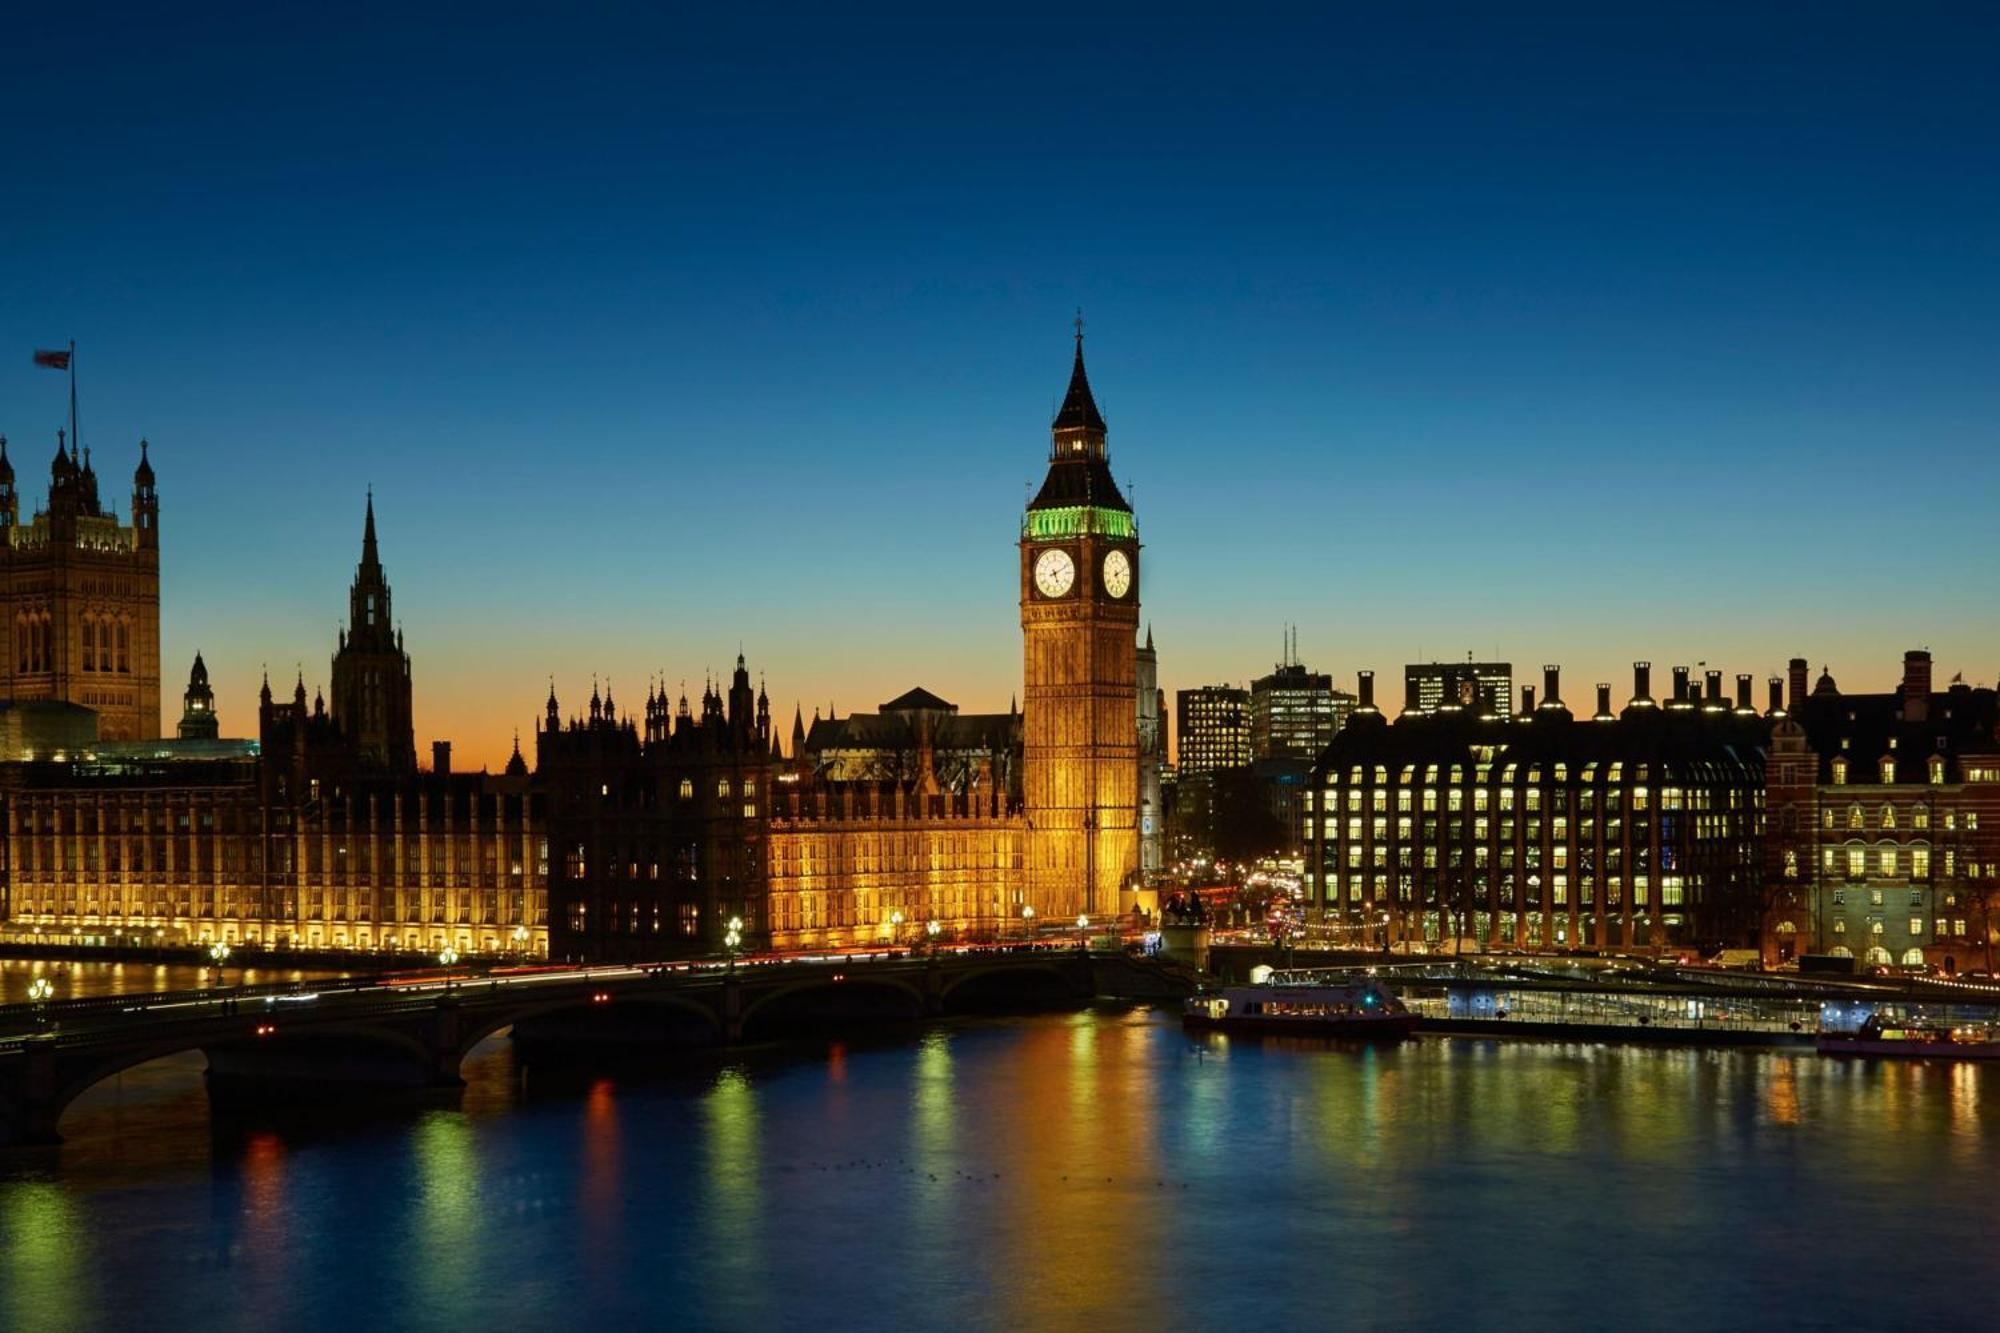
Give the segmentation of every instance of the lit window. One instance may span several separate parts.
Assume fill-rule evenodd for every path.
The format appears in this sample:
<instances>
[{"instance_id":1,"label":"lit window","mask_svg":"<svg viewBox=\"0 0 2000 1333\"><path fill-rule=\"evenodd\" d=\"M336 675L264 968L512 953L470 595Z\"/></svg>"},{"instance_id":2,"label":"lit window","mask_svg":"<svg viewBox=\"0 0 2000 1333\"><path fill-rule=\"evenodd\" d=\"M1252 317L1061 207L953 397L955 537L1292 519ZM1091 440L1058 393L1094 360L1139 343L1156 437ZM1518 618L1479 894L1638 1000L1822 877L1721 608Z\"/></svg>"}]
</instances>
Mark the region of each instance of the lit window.
<instances>
[{"instance_id":1,"label":"lit window","mask_svg":"<svg viewBox=\"0 0 2000 1333\"><path fill-rule=\"evenodd\" d=\"M1897 872L1897 850L1893 847L1884 846L1878 849L1878 873L1884 876L1894 876Z\"/></svg>"}]
</instances>

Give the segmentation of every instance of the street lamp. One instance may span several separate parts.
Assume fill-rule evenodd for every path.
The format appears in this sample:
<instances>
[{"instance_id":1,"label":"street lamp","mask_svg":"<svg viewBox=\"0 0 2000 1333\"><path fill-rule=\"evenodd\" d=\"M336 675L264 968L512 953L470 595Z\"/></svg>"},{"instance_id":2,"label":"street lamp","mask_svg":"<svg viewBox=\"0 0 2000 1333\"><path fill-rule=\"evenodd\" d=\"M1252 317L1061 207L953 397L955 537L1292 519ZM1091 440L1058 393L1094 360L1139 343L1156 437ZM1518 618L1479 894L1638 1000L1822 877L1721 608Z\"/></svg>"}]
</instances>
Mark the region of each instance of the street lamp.
<instances>
[{"instance_id":1,"label":"street lamp","mask_svg":"<svg viewBox=\"0 0 2000 1333\"><path fill-rule=\"evenodd\" d=\"M740 917L732 916L727 923L724 942L729 954L729 971L733 971L738 951L742 942L743 921Z\"/></svg>"},{"instance_id":2,"label":"street lamp","mask_svg":"<svg viewBox=\"0 0 2000 1333\"><path fill-rule=\"evenodd\" d=\"M1076 923L1079 934L1079 949L1088 951L1088 931L1089 919L1087 915L1080 913L1076 919Z\"/></svg>"},{"instance_id":3,"label":"street lamp","mask_svg":"<svg viewBox=\"0 0 2000 1333\"><path fill-rule=\"evenodd\" d=\"M46 1021L46 1004L52 998L54 987L46 977L37 977L31 982L28 993L29 999L36 1007L36 1016L38 1025Z\"/></svg>"},{"instance_id":4,"label":"street lamp","mask_svg":"<svg viewBox=\"0 0 2000 1333\"><path fill-rule=\"evenodd\" d=\"M1021 915L1024 931L1024 939L1032 939L1033 931L1033 921L1035 914L1032 904L1024 904L1021 909Z\"/></svg>"},{"instance_id":5,"label":"street lamp","mask_svg":"<svg viewBox=\"0 0 2000 1333\"><path fill-rule=\"evenodd\" d=\"M905 919L902 911L898 909L893 911L890 918L891 932L891 941L892 947L900 942L900 929Z\"/></svg>"},{"instance_id":6,"label":"street lamp","mask_svg":"<svg viewBox=\"0 0 2000 1333\"><path fill-rule=\"evenodd\" d=\"M222 982L222 969L231 952L230 946L225 942L219 939L214 941L208 951L216 970L214 984L219 987Z\"/></svg>"},{"instance_id":7,"label":"street lamp","mask_svg":"<svg viewBox=\"0 0 2000 1333\"><path fill-rule=\"evenodd\" d=\"M438 961L441 966L447 969L454 967L459 960L459 955L455 949L448 944L443 947L438 955ZM446 987L449 991L453 985L451 977L446 976Z\"/></svg>"},{"instance_id":8,"label":"street lamp","mask_svg":"<svg viewBox=\"0 0 2000 1333\"><path fill-rule=\"evenodd\" d=\"M530 934L525 924L517 924L512 933L512 938L518 953L524 956L527 954Z\"/></svg>"},{"instance_id":9,"label":"street lamp","mask_svg":"<svg viewBox=\"0 0 2000 1333\"><path fill-rule=\"evenodd\" d=\"M936 951L938 939L941 932L941 923L935 919L930 919L924 928L930 944L930 955L934 960Z\"/></svg>"}]
</instances>

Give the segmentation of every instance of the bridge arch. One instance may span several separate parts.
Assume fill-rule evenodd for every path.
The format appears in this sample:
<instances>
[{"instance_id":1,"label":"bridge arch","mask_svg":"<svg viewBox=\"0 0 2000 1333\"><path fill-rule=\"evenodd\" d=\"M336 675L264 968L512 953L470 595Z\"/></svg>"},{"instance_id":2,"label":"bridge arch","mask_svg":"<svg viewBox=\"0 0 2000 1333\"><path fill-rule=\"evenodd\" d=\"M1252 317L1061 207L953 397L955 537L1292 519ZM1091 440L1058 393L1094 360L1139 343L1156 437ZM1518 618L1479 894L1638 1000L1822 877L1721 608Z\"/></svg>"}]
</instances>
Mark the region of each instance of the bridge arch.
<instances>
[{"instance_id":1,"label":"bridge arch","mask_svg":"<svg viewBox=\"0 0 2000 1333\"><path fill-rule=\"evenodd\" d=\"M1087 982L1080 986L1073 961L1066 967L1054 960L1021 961L1000 959L989 965L952 972L943 982L937 995L946 1010L967 1010L990 1006L1011 1006L1023 1003L1072 1004L1090 994Z\"/></svg>"},{"instance_id":2,"label":"bridge arch","mask_svg":"<svg viewBox=\"0 0 2000 1333\"><path fill-rule=\"evenodd\" d=\"M922 1019L928 1006L924 990L898 976L837 974L797 979L757 994L746 1002L739 1019L740 1031L745 1035L790 1025L800 1027L822 1026L860 1019Z\"/></svg>"},{"instance_id":3,"label":"bridge arch","mask_svg":"<svg viewBox=\"0 0 2000 1333\"><path fill-rule=\"evenodd\" d=\"M337 1024L259 1037L256 1014L250 1014L239 1033L179 1032L85 1048L55 1046L46 1051L9 1056L10 1061L47 1060L43 1075L31 1074L24 1065L12 1069L0 1097L0 1142L57 1142L59 1122L76 1100L91 1089L124 1072L161 1059L197 1052L206 1057L205 1075L211 1079L249 1076L259 1080L288 1079L294 1082L362 1082L417 1086L434 1081L434 1056L417 1033L378 1024Z\"/></svg>"},{"instance_id":4,"label":"bridge arch","mask_svg":"<svg viewBox=\"0 0 2000 1333\"><path fill-rule=\"evenodd\" d=\"M459 1059L484 1040L504 1030L543 1019L558 1020L566 1017L593 1018L599 1015L625 1017L648 1009L698 1020L709 1040L720 1041L725 1034L722 1019L712 1006L692 997L667 991L636 991L628 989L615 992L608 1004L598 1005L588 994L550 998L489 1013L479 1012L469 1016L456 1044ZM663 1032L670 1026L661 1022Z\"/></svg>"}]
</instances>

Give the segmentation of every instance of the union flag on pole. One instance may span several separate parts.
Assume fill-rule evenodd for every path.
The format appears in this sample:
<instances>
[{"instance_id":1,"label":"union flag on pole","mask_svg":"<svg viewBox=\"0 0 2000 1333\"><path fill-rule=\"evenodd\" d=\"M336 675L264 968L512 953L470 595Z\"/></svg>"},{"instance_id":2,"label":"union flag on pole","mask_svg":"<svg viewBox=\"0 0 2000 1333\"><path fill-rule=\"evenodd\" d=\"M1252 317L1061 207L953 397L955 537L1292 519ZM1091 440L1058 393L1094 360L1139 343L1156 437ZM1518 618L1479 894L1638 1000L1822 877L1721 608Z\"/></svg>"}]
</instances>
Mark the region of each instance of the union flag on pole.
<instances>
[{"instance_id":1,"label":"union flag on pole","mask_svg":"<svg viewBox=\"0 0 2000 1333\"><path fill-rule=\"evenodd\" d=\"M69 370L71 361L71 352L67 350L36 350L33 355L34 364L60 370Z\"/></svg>"}]
</instances>

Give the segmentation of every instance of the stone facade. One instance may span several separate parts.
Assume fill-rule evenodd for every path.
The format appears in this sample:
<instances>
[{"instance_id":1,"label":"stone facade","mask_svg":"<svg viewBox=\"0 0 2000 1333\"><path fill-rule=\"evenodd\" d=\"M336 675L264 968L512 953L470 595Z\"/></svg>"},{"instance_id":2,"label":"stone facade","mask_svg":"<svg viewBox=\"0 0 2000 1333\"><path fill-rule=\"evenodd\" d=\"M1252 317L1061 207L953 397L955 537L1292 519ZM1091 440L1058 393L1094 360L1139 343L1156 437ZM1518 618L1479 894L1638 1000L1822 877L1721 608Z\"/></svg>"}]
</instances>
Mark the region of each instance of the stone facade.
<instances>
[{"instance_id":1,"label":"stone facade","mask_svg":"<svg viewBox=\"0 0 2000 1333\"><path fill-rule=\"evenodd\" d=\"M0 439L0 635L7 636L0 650L1 692L15 701L58 701L90 708L98 715L99 737L108 740L151 739L161 735L161 686L158 498L144 440L133 480L131 522L103 507L90 454L59 445L52 463L46 508L21 523L13 468Z\"/></svg>"}]
</instances>

